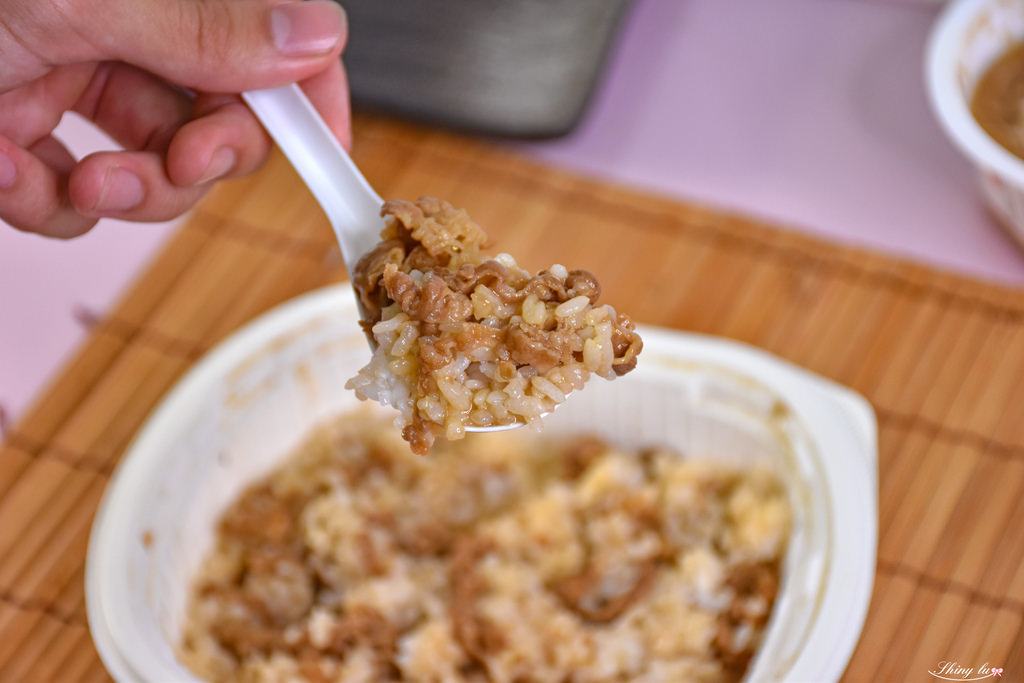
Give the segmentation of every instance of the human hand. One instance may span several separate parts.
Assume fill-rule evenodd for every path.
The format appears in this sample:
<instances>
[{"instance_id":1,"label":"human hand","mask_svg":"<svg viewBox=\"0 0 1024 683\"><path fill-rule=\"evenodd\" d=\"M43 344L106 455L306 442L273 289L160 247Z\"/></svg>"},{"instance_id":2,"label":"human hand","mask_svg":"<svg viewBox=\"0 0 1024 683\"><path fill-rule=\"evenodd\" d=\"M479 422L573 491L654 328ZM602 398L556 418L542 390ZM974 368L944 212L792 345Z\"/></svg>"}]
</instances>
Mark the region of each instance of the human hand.
<instances>
[{"instance_id":1,"label":"human hand","mask_svg":"<svg viewBox=\"0 0 1024 683\"><path fill-rule=\"evenodd\" d=\"M341 7L327 0L0 0L0 218L20 229L55 237L72 237L88 231L103 215L142 222L172 219L194 205L216 179L243 175L256 169L269 153L271 142L237 93L298 81L343 145L350 145L348 87L339 57L348 33ZM52 134L65 111L74 111L93 121L123 147L124 151L102 151L76 161Z\"/></svg>"}]
</instances>

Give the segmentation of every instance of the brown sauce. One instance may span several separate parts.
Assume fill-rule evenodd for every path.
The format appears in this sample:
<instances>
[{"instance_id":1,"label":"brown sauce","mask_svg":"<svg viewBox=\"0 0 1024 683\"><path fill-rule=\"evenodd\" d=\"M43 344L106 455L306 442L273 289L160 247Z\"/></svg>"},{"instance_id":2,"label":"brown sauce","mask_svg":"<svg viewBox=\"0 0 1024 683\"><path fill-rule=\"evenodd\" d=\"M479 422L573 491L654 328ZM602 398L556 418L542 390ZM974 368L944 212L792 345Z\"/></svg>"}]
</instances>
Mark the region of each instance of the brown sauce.
<instances>
[{"instance_id":1,"label":"brown sauce","mask_svg":"<svg viewBox=\"0 0 1024 683\"><path fill-rule=\"evenodd\" d=\"M1024 42L1012 48L1003 55L983 74L976 87L971 100L971 113L986 132L1000 145L1018 157L1024 159Z\"/></svg>"}]
</instances>

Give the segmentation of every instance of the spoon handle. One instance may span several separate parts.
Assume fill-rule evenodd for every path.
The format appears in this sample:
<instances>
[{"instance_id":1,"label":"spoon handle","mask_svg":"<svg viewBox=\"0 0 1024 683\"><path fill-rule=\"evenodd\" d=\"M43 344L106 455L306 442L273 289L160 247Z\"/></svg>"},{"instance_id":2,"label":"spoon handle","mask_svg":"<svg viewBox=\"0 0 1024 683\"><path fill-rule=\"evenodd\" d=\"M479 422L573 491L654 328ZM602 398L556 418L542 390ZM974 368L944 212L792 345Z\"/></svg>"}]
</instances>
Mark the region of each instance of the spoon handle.
<instances>
[{"instance_id":1,"label":"spoon handle","mask_svg":"<svg viewBox=\"0 0 1024 683\"><path fill-rule=\"evenodd\" d=\"M276 88L243 92L242 97L289 160L325 212L335 232L350 276L356 261L378 243L380 229L383 224L379 214L382 201L363 176L300 88L293 84Z\"/></svg>"}]
</instances>

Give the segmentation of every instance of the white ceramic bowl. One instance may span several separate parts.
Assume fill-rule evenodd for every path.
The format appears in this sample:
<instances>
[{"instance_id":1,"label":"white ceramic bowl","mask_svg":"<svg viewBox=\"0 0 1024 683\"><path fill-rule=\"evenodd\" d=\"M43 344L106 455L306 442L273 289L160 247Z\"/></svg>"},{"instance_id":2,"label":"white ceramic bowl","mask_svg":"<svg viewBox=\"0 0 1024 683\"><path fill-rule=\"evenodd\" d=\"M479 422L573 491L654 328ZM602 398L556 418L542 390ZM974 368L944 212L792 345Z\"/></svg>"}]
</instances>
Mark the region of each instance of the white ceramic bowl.
<instances>
[{"instance_id":1,"label":"white ceramic bowl","mask_svg":"<svg viewBox=\"0 0 1024 683\"><path fill-rule=\"evenodd\" d=\"M173 656L182 626L189 581L212 542L215 519L248 483L268 472L319 423L358 402L343 384L370 355L358 326L351 288L338 286L311 293L286 304L248 325L204 358L163 401L130 446L105 495L94 523L87 560L86 593L90 629L103 661L117 681L195 681ZM670 443L686 453L770 464L785 480L795 512L794 530L784 563L782 584L764 643L746 678L758 681L833 681L841 675L860 633L873 585L877 534L877 448L874 416L866 402L854 393L746 346L720 340L642 327L645 348L636 371L611 383L596 379L545 420L545 429L597 432L624 443Z\"/></svg>"},{"instance_id":2,"label":"white ceramic bowl","mask_svg":"<svg viewBox=\"0 0 1024 683\"><path fill-rule=\"evenodd\" d=\"M932 30L926 53L925 74L930 100L935 114L948 135L957 146L975 165L983 194L991 210L1015 238L1024 242L1024 161L1010 153L986 133L970 113L970 101L977 82L991 64L1010 47L1024 41L1024 0L957 0L946 7Z\"/></svg>"}]
</instances>

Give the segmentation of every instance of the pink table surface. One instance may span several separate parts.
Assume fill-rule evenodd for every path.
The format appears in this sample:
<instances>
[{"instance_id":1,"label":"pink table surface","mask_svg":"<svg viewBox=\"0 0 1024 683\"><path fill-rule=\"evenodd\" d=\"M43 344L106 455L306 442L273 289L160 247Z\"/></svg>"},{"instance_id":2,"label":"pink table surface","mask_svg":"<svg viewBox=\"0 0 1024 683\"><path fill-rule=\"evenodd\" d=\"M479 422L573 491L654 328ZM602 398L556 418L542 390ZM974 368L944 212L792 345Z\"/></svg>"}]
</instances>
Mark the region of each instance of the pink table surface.
<instances>
[{"instance_id":1,"label":"pink table surface","mask_svg":"<svg viewBox=\"0 0 1024 683\"><path fill-rule=\"evenodd\" d=\"M608 71L579 130L563 140L515 145L523 152L565 167L669 195L750 212L839 241L863 245L990 280L1024 285L1024 256L985 213L968 164L948 143L930 114L922 82L922 49L938 8L934 2L871 2L851 0L688 0L635 0L609 61ZM86 333L81 314L102 314L169 234L173 225L134 225L105 221L88 236L66 243L49 241L0 227L0 406L9 421L23 410ZM73 120L60 130L78 154L101 145L101 137Z\"/></svg>"}]
</instances>

